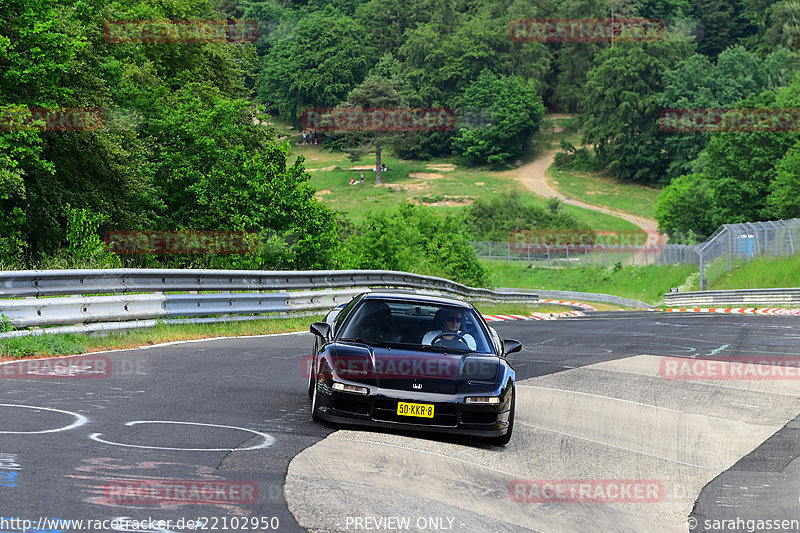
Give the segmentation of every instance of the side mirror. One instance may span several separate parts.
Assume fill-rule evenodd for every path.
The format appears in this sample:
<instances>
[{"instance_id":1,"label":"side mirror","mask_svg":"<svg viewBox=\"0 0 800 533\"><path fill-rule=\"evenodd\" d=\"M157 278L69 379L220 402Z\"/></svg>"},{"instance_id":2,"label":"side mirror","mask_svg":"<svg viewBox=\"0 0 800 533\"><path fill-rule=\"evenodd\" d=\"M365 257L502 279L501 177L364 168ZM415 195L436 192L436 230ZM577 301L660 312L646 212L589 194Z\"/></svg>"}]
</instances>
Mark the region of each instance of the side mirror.
<instances>
[{"instance_id":1,"label":"side mirror","mask_svg":"<svg viewBox=\"0 0 800 533\"><path fill-rule=\"evenodd\" d=\"M326 322L315 322L310 325L310 331L311 333L321 337L327 341L329 337L331 330L330 324Z\"/></svg>"},{"instance_id":2,"label":"side mirror","mask_svg":"<svg viewBox=\"0 0 800 533\"><path fill-rule=\"evenodd\" d=\"M507 356L513 353L518 352L522 349L522 343L517 340L512 339L508 339L503 341L503 356Z\"/></svg>"}]
</instances>

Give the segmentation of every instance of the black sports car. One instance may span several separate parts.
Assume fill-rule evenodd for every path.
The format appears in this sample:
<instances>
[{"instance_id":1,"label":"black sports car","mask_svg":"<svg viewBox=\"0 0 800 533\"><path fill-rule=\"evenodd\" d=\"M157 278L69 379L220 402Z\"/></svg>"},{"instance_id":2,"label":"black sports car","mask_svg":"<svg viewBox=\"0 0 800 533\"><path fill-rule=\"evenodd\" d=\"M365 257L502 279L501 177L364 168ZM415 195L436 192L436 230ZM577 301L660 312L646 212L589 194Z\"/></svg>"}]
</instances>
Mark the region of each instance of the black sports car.
<instances>
[{"instance_id":1,"label":"black sports car","mask_svg":"<svg viewBox=\"0 0 800 533\"><path fill-rule=\"evenodd\" d=\"M472 305L455 299L400 292L374 292L363 294L329 312L324 321L312 324L310 330L316 338L309 374L308 393L312 400L312 416L314 420L464 434L488 438L493 444L506 445L513 431L515 372L505 357L521 349L521 343L515 340L503 341Z\"/></svg>"}]
</instances>

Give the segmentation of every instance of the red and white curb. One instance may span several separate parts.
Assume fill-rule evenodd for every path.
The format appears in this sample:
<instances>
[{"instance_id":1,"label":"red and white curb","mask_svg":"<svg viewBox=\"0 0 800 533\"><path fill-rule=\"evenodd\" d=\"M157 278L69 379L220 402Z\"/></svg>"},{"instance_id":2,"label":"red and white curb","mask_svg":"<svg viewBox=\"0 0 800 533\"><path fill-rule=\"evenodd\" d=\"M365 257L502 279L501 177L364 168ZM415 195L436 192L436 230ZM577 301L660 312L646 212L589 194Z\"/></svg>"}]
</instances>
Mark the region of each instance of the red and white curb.
<instances>
[{"instance_id":1,"label":"red and white curb","mask_svg":"<svg viewBox=\"0 0 800 533\"><path fill-rule=\"evenodd\" d=\"M585 303L579 302L549 299L541 299L537 301L537 302L558 304L581 308L590 311L597 311L597 309L590 305Z\"/></svg>"},{"instance_id":2,"label":"red and white curb","mask_svg":"<svg viewBox=\"0 0 800 533\"><path fill-rule=\"evenodd\" d=\"M770 315L784 315L800 316L800 309L776 308L667 308L658 310L668 312L690 312L713 313L751 314Z\"/></svg>"},{"instance_id":3,"label":"red and white curb","mask_svg":"<svg viewBox=\"0 0 800 533\"><path fill-rule=\"evenodd\" d=\"M530 315L483 315L483 316L487 322L502 321L527 320L553 320L560 318L586 316L582 311L568 311L567 312L553 313L533 313Z\"/></svg>"}]
</instances>

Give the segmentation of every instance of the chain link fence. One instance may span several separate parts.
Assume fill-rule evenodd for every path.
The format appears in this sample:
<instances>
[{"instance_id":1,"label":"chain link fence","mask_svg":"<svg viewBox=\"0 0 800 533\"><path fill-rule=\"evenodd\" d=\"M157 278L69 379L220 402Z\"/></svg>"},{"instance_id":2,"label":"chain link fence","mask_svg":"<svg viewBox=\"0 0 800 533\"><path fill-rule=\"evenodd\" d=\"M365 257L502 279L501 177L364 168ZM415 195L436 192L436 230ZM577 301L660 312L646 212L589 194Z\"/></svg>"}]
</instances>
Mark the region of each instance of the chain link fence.
<instances>
[{"instance_id":1,"label":"chain link fence","mask_svg":"<svg viewBox=\"0 0 800 533\"><path fill-rule=\"evenodd\" d=\"M704 243L690 245L641 243L612 245L595 243L586 245L578 244L546 244L542 241L536 242L517 241L512 239L507 242L473 241L472 246L480 258L503 261L524 261L535 267L548 268L563 268L587 266L605 267L616 265L656 265L691 264L699 266L701 289L706 290L709 280L713 281L738 266L761 256L786 257L800 253L800 219L728 224L719 227Z\"/></svg>"},{"instance_id":2,"label":"chain link fence","mask_svg":"<svg viewBox=\"0 0 800 533\"><path fill-rule=\"evenodd\" d=\"M713 281L738 265L745 264L758 257L766 256L777 257L788 257L800 252L800 219L795 219L733 224L727 224L720 227L703 243L694 245L664 245L660 255L660 264L695 264L699 266L701 290L705 290L709 280Z\"/></svg>"},{"instance_id":3,"label":"chain link fence","mask_svg":"<svg viewBox=\"0 0 800 533\"><path fill-rule=\"evenodd\" d=\"M590 245L572 244L554 245L538 244L516 244L507 242L473 241L472 246L479 258L503 261L524 261L535 267L550 268L564 268L588 266L607 267L619 263L623 265L636 265L659 264L659 246L625 245L610 245L594 244Z\"/></svg>"}]
</instances>

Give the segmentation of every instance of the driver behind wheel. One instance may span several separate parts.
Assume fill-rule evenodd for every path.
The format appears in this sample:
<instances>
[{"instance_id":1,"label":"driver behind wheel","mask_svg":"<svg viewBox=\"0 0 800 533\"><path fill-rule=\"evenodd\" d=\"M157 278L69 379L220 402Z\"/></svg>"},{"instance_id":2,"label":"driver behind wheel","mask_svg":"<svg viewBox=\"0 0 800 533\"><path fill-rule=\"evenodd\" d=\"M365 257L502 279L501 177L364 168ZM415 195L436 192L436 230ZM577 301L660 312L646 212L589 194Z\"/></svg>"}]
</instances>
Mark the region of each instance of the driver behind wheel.
<instances>
[{"instance_id":1,"label":"driver behind wheel","mask_svg":"<svg viewBox=\"0 0 800 533\"><path fill-rule=\"evenodd\" d=\"M421 342L424 345L431 345L435 338L435 345L441 345L449 347L463 347L465 341L470 350L477 350L477 345L475 340L469 333L462 333L461 328L463 319L461 311L453 309L446 309L442 308L437 311L434 317L434 327L441 328L427 332ZM454 333L458 335L445 335L448 333Z\"/></svg>"}]
</instances>

